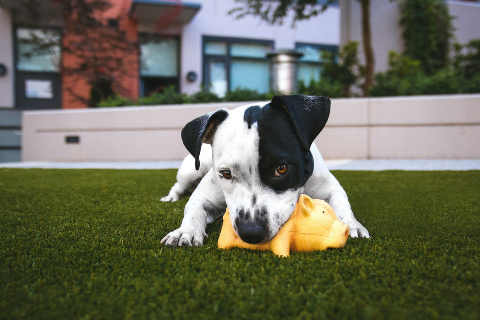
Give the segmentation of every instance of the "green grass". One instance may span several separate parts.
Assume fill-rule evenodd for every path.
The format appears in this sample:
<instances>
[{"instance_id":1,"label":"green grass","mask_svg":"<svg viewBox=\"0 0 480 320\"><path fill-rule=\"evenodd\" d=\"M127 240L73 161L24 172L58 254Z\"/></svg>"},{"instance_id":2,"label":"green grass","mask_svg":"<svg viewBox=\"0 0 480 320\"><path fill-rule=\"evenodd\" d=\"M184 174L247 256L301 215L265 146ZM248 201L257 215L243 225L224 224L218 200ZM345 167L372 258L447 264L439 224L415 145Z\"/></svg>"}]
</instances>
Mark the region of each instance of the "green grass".
<instances>
[{"instance_id":1,"label":"green grass","mask_svg":"<svg viewBox=\"0 0 480 320\"><path fill-rule=\"evenodd\" d=\"M346 190L357 218L371 231L372 239L350 239L345 249L308 253L294 253L288 258L275 257L272 253L237 249L226 251L215 248L222 221L215 221L207 230L209 237L202 248L166 248L159 243L160 238L180 225L186 198L177 203L160 203L159 198L167 193L175 178L175 170L66 170L0 169L0 319L7 319L237 319L276 319L280 318L319 319L327 318L350 319L480 319L480 171L458 172L409 172L395 171L373 172L334 172Z\"/></svg>"}]
</instances>

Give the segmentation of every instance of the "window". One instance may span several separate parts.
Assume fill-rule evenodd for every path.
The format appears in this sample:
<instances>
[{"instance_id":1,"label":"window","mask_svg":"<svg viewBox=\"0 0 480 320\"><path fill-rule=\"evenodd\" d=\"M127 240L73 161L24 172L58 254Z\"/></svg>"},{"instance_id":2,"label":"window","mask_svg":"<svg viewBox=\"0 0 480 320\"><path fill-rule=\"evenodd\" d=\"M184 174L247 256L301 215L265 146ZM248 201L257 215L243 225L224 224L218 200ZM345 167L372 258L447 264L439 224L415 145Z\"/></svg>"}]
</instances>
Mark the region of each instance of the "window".
<instances>
[{"instance_id":1,"label":"window","mask_svg":"<svg viewBox=\"0 0 480 320\"><path fill-rule=\"evenodd\" d=\"M140 96L148 96L154 93L161 92L168 86L174 86L178 91L179 77L179 38L164 38L154 37L140 45L141 58L140 59ZM148 36L144 35L141 37L145 38Z\"/></svg>"},{"instance_id":2,"label":"window","mask_svg":"<svg viewBox=\"0 0 480 320\"><path fill-rule=\"evenodd\" d=\"M17 49L16 65L18 71L51 72L59 72L61 59L60 36L59 32L52 30L47 30L18 28L16 29Z\"/></svg>"},{"instance_id":3,"label":"window","mask_svg":"<svg viewBox=\"0 0 480 320\"><path fill-rule=\"evenodd\" d=\"M312 80L319 82L322 68L322 52L329 51L336 53L338 50L338 46L324 45L314 44L296 43L296 50L305 54L299 59L297 75L297 81L303 81L306 86L308 86Z\"/></svg>"},{"instance_id":4,"label":"window","mask_svg":"<svg viewBox=\"0 0 480 320\"><path fill-rule=\"evenodd\" d=\"M270 71L269 62L266 56L268 52L273 49L273 41L254 40L227 38L203 37L203 63L204 67L203 78L207 90L216 94L220 97L224 97L227 92L240 88L245 88L255 90L261 93L265 93L269 91L270 87Z\"/></svg>"}]
</instances>

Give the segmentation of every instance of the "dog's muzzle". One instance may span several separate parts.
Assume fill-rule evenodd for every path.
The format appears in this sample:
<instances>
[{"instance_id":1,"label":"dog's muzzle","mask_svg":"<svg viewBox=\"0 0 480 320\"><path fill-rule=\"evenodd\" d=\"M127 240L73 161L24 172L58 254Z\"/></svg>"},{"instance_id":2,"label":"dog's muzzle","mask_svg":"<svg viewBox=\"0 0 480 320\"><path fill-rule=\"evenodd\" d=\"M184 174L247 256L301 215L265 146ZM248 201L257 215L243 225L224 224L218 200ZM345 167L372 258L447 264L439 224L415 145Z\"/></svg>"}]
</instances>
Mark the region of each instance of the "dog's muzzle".
<instances>
[{"instance_id":1,"label":"dog's muzzle","mask_svg":"<svg viewBox=\"0 0 480 320\"><path fill-rule=\"evenodd\" d=\"M267 220L262 216L257 215L252 218L249 211L245 213L243 209L241 209L235 221L237 231L239 236L244 242L252 244L257 244L265 242L268 240L269 230Z\"/></svg>"}]
</instances>

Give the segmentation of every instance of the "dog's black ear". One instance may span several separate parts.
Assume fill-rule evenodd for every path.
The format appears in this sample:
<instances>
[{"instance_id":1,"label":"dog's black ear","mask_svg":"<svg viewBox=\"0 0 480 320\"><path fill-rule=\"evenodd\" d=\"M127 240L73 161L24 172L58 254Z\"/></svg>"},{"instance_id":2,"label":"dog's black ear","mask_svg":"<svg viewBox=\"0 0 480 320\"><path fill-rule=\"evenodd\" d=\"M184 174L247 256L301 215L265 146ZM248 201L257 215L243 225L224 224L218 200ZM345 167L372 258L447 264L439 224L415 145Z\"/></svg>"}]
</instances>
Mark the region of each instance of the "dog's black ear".
<instances>
[{"instance_id":1,"label":"dog's black ear","mask_svg":"<svg viewBox=\"0 0 480 320\"><path fill-rule=\"evenodd\" d=\"M218 125L226 119L228 115L228 111L225 109L221 109L201 116L186 124L182 130L181 135L184 144L187 149L195 159L195 166L196 170L199 170L200 164L199 156L200 154L202 143L211 143L215 132Z\"/></svg>"},{"instance_id":2,"label":"dog's black ear","mask_svg":"<svg viewBox=\"0 0 480 320\"><path fill-rule=\"evenodd\" d=\"M290 118L296 133L304 149L309 150L311 145L316 137L322 130L327 122L329 116L331 103L329 98L325 97L301 95L292 95L288 96L276 96L272 99L271 106L277 108L282 108L286 111Z\"/></svg>"}]
</instances>

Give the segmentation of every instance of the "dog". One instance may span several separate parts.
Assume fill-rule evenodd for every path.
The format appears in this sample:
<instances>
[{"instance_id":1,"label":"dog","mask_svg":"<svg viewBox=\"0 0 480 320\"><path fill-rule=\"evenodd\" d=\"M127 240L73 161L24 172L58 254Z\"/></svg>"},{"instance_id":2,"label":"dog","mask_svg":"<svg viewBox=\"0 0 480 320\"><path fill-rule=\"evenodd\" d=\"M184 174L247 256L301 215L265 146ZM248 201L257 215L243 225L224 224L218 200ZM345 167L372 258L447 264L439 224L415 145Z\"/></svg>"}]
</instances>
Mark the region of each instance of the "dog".
<instances>
[{"instance_id":1,"label":"dog","mask_svg":"<svg viewBox=\"0 0 480 320\"><path fill-rule=\"evenodd\" d=\"M299 95L276 96L270 101L241 106L230 111L222 109L206 114L188 123L183 129L181 134L184 145L191 154L184 159L177 174L177 181L162 201L176 201L187 192L195 188L184 210L184 217L180 227L166 235L160 242L168 246L201 246L206 236L206 226L224 213L228 205L234 230L245 243L256 244L270 241L290 217L301 194L327 201L333 208L339 220L349 225L351 237L370 237L368 231L354 216L346 193L338 181L327 168L314 140L324 127L330 114L330 99L326 97Z\"/></svg>"}]
</instances>

